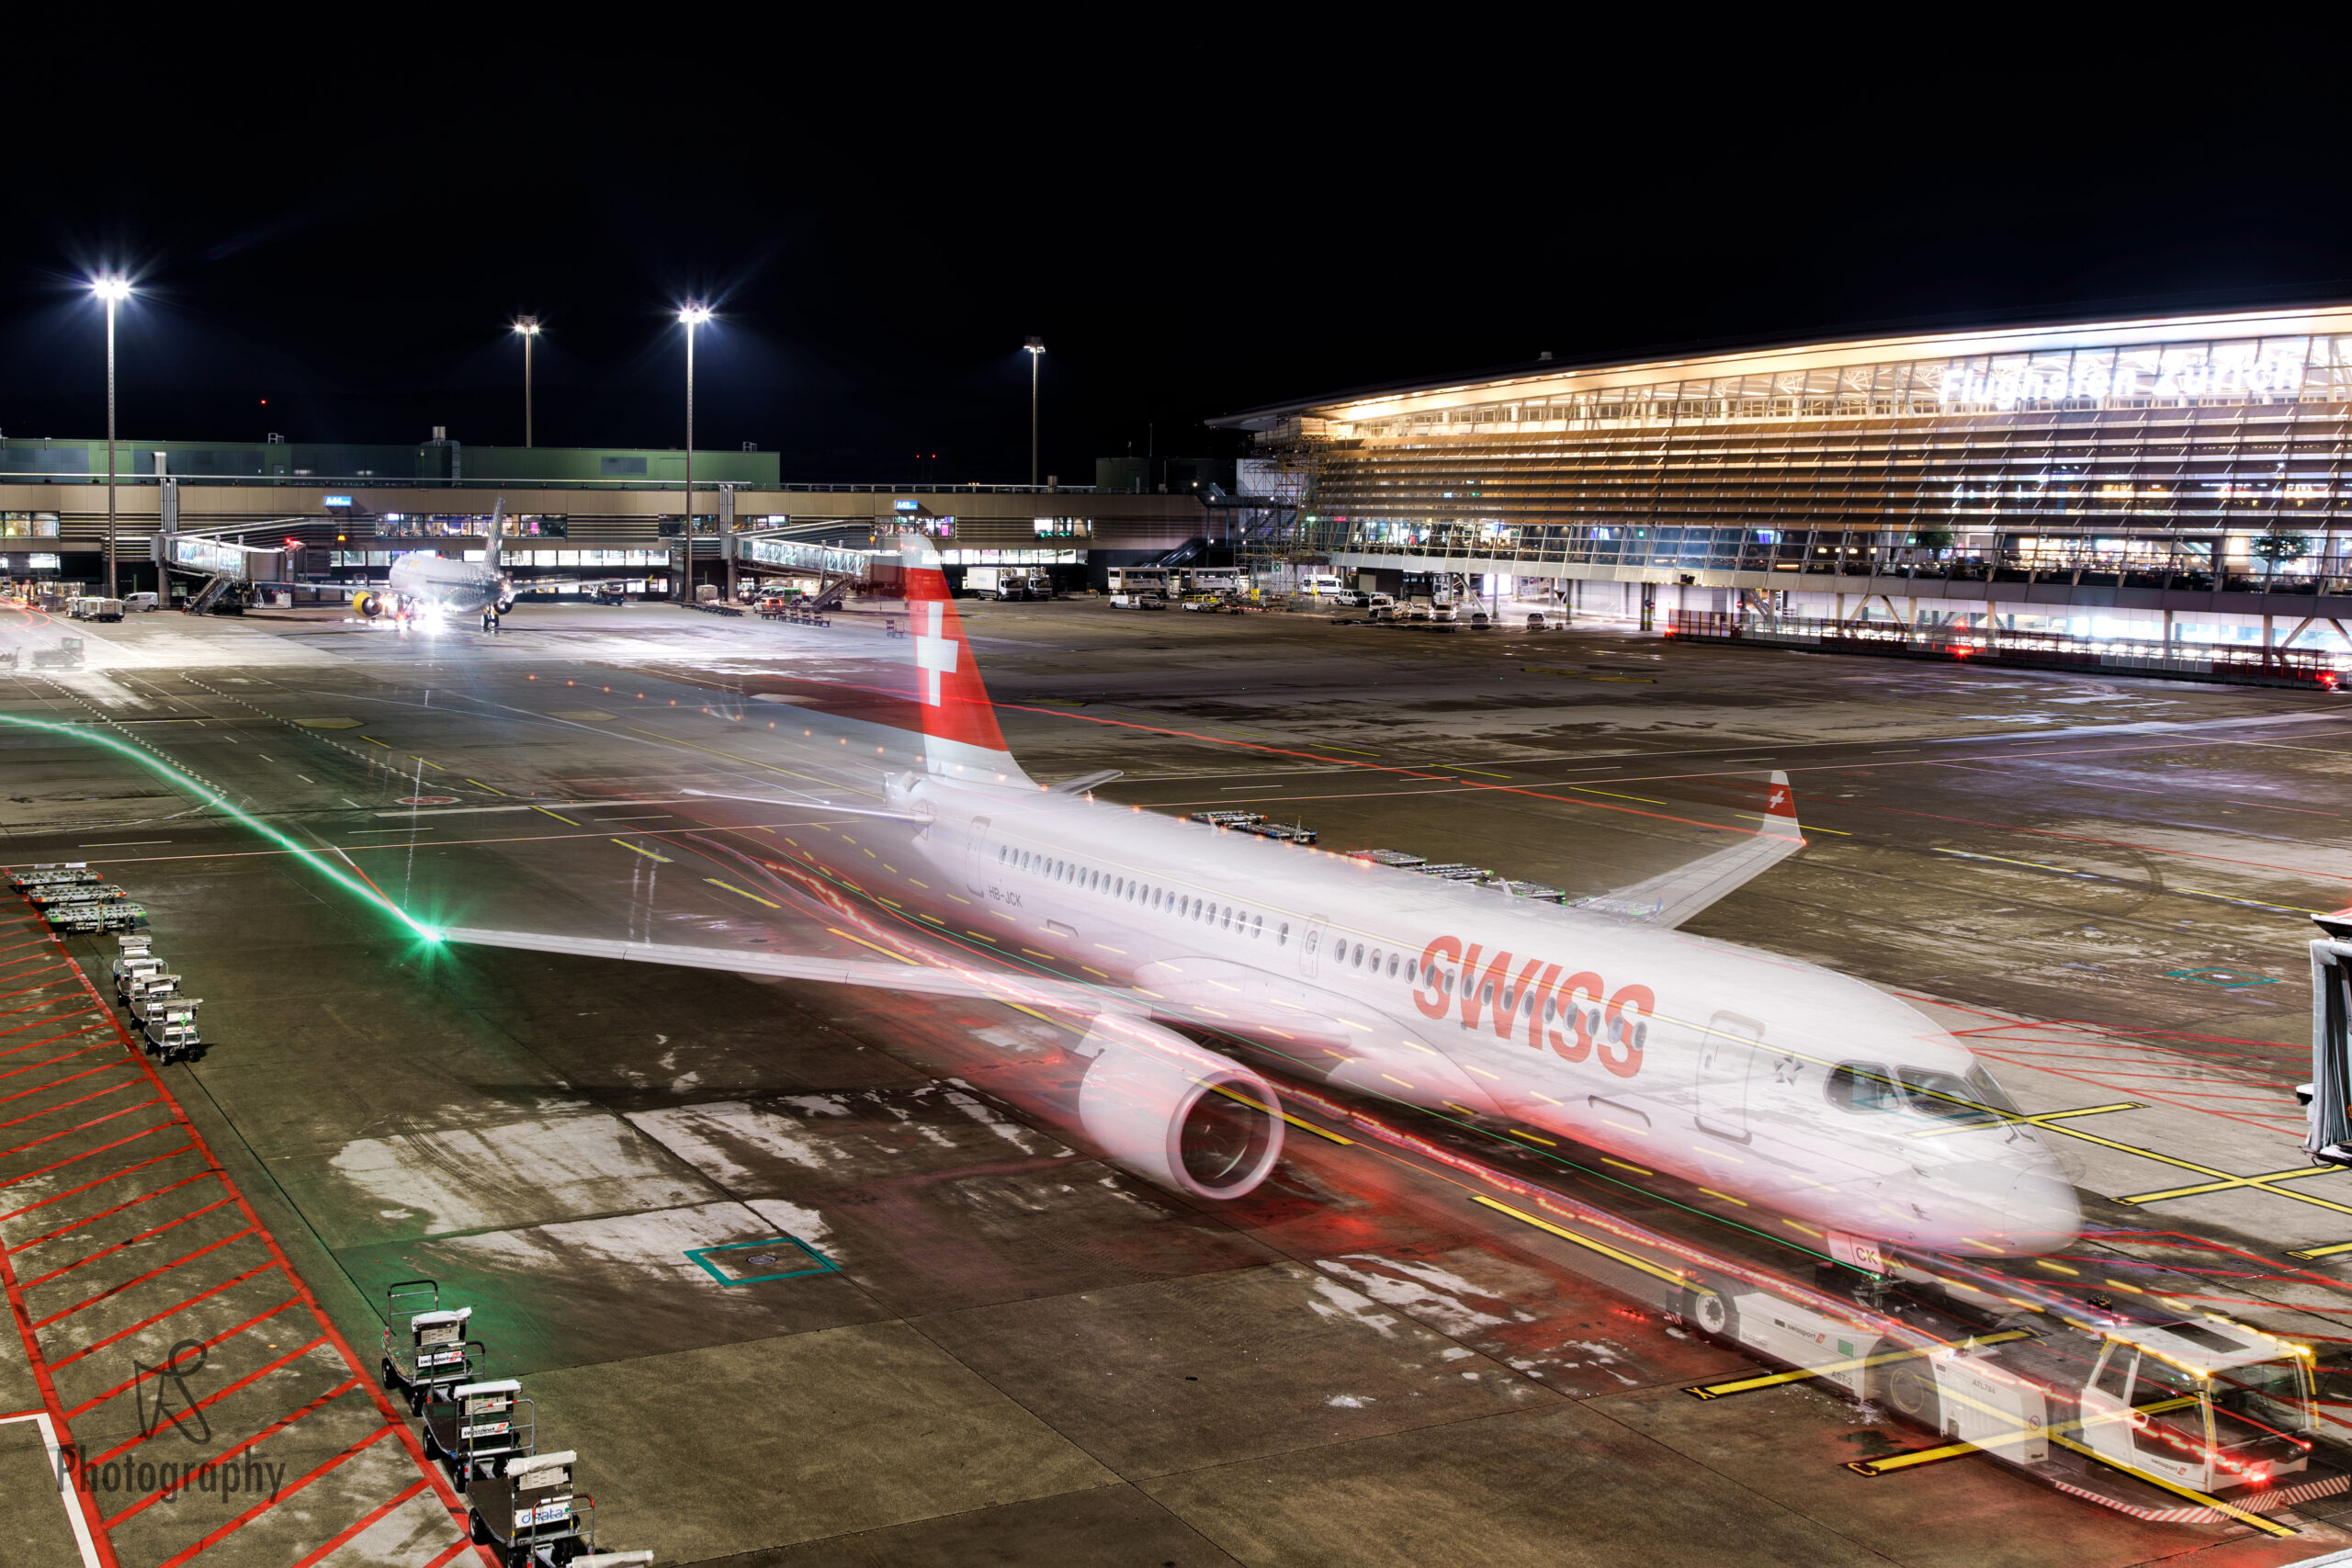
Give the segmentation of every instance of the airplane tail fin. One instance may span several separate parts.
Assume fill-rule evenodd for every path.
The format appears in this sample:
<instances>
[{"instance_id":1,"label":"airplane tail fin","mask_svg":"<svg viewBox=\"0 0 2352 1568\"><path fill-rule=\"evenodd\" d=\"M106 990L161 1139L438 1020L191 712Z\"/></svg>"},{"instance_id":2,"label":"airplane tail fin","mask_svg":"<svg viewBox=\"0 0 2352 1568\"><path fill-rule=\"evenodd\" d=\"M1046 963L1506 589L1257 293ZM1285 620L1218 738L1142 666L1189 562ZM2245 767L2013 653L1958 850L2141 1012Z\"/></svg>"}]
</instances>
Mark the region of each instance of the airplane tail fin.
<instances>
[{"instance_id":1,"label":"airplane tail fin","mask_svg":"<svg viewBox=\"0 0 2352 1568\"><path fill-rule=\"evenodd\" d=\"M960 782L1027 785L1031 782L1007 749L970 644L958 616L933 539L912 532L899 536L898 546L917 674L917 702L929 773Z\"/></svg>"},{"instance_id":2,"label":"airplane tail fin","mask_svg":"<svg viewBox=\"0 0 2352 1568\"><path fill-rule=\"evenodd\" d=\"M503 494L495 499L485 547L484 559L486 565L494 572L500 568L502 537L503 521Z\"/></svg>"},{"instance_id":3,"label":"airplane tail fin","mask_svg":"<svg viewBox=\"0 0 2352 1568\"><path fill-rule=\"evenodd\" d=\"M1634 885L1578 902L1578 907L1632 922L1674 929L1804 846L1787 773L1772 772L1758 829L1737 843Z\"/></svg>"}]
</instances>

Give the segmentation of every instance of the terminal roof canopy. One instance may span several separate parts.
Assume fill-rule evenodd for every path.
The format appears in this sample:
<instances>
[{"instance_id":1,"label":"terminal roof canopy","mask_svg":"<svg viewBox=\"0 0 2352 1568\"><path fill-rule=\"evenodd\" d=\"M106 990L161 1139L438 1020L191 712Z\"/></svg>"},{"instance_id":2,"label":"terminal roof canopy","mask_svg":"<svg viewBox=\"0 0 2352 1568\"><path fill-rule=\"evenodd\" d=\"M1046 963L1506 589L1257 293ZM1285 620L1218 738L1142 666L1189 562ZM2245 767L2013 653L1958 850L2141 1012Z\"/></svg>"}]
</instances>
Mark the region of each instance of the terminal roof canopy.
<instances>
[{"instance_id":1,"label":"terminal roof canopy","mask_svg":"<svg viewBox=\"0 0 2352 1568\"><path fill-rule=\"evenodd\" d=\"M2154 398L2296 399L2312 394L2338 401L2352 394L2352 305L2280 310L2121 320L1693 352L1632 361L1538 361L1489 373L1351 390L1263 406L1209 421L1218 427L1271 433L1301 417L1325 422L1332 436L1394 436L1412 426L1458 422L1466 411L1513 412L1519 420L1624 418L1630 406L1794 396L1866 399L1898 409L1968 412L2028 405L2087 407Z\"/></svg>"}]
</instances>

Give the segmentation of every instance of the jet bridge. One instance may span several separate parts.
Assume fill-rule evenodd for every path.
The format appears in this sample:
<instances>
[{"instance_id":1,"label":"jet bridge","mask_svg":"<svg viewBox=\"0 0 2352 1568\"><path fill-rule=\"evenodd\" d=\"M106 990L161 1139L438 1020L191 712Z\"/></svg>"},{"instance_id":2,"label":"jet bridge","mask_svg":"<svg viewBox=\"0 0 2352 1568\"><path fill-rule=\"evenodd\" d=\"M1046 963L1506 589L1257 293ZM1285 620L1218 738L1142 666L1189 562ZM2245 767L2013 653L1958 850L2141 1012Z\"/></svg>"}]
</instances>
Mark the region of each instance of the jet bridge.
<instances>
[{"instance_id":1,"label":"jet bridge","mask_svg":"<svg viewBox=\"0 0 2352 1568\"><path fill-rule=\"evenodd\" d=\"M222 539L187 534L156 535L153 541L153 562L167 570L201 577L222 577L234 583L248 584L282 580L286 553L283 548L262 548Z\"/></svg>"}]
</instances>

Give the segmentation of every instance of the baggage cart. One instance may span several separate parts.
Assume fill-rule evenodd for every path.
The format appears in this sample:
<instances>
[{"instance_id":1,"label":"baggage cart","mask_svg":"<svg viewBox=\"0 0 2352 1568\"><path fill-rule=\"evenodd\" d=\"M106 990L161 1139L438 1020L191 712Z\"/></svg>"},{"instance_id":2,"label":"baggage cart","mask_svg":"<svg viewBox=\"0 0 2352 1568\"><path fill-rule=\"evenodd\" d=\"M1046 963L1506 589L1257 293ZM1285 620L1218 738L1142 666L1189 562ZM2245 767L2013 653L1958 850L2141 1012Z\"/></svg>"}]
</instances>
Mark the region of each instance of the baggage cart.
<instances>
[{"instance_id":1,"label":"baggage cart","mask_svg":"<svg viewBox=\"0 0 2352 1568\"><path fill-rule=\"evenodd\" d=\"M427 1457L443 1465L454 1484L463 1489L477 1481L492 1479L505 1461L535 1451L535 1416L533 1402L522 1396L517 1380L504 1379L454 1385L447 1398L430 1402L424 1412L424 1445Z\"/></svg>"},{"instance_id":2,"label":"baggage cart","mask_svg":"<svg viewBox=\"0 0 2352 1568\"><path fill-rule=\"evenodd\" d=\"M472 1308L441 1309L437 1281L423 1279L397 1281L386 1288L388 1309L393 1316L406 1315L399 1331L389 1322L384 1331L380 1371L383 1388L405 1397L412 1415L421 1414L430 1401L447 1398L446 1391L478 1381L478 1362L486 1356L486 1347L465 1337Z\"/></svg>"},{"instance_id":3,"label":"baggage cart","mask_svg":"<svg viewBox=\"0 0 2352 1568\"><path fill-rule=\"evenodd\" d=\"M469 1484L469 1531L475 1543L492 1547L509 1568L561 1568L594 1551L593 1499L574 1493L572 1473L577 1453L565 1450L556 1453L509 1459L501 1473Z\"/></svg>"}]
</instances>

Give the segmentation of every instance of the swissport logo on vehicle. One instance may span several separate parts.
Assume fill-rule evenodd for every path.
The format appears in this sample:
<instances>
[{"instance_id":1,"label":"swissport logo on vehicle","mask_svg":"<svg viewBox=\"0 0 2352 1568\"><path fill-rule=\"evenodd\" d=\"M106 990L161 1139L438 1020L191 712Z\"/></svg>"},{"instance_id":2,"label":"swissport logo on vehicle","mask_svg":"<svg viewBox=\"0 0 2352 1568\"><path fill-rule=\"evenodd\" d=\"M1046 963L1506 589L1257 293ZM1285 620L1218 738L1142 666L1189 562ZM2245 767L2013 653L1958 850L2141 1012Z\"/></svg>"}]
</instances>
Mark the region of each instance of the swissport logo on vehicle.
<instances>
[{"instance_id":1,"label":"swissport logo on vehicle","mask_svg":"<svg viewBox=\"0 0 2352 1568\"><path fill-rule=\"evenodd\" d=\"M1631 1078L1641 1071L1648 1021L1655 1012L1655 994L1644 985L1626 985L1611 993L1601 976L1587 970L1564 976L1564 965L1530 958L1512 975L1513 954L1505 951L1487 957L1481 974L1482 947L1442 935L1430 942L1422 955L1414 1001L1425 1017L1438 1021L1455 1009L1453 964L1459 964L1458 1010L1462 1028L1476 1029L1485 1014L1498 1037L1509 1041L1523 1021L1528 1046L1547 1047L1571 1064L1593 1057L1613 1075Z\"/></svg>"}]
</instances>

